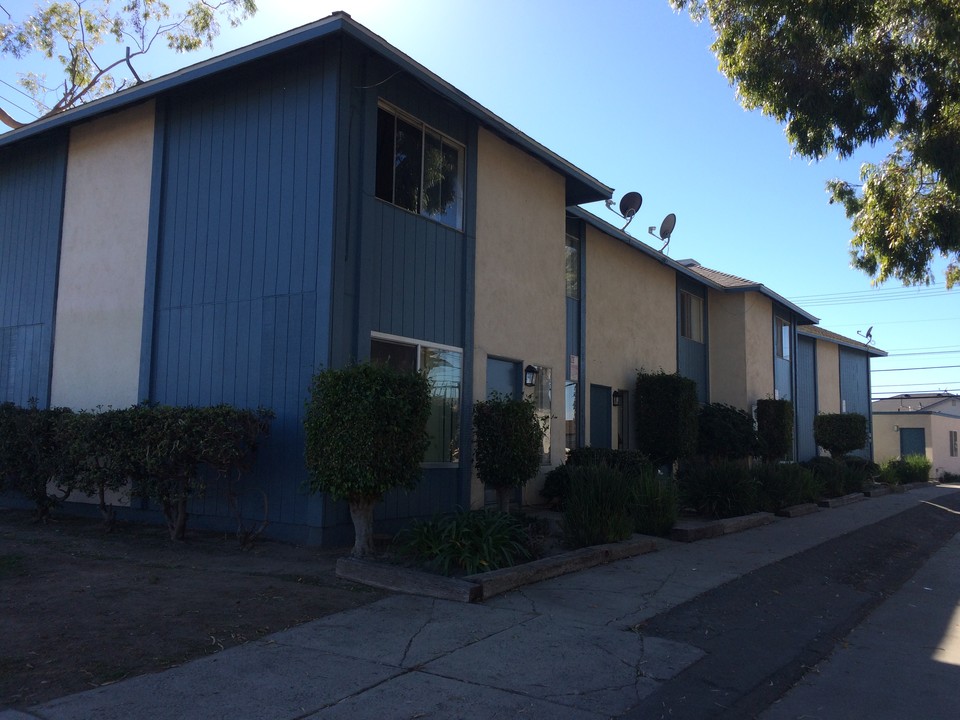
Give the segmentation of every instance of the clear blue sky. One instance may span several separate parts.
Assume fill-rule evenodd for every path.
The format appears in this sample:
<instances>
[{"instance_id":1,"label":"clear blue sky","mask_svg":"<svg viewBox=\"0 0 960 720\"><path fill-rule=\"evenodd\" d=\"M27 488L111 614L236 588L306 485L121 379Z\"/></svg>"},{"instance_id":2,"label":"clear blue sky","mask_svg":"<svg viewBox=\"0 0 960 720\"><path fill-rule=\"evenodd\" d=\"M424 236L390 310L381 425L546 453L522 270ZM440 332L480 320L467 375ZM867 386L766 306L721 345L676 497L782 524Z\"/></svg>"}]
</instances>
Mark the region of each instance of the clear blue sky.
<instances>
[{"instance_id":1,"label":"clear blue sky","mask_svg":"<svg viewBox=\"0 0 960 720\"><path fill-rule=\"evenodd\" d=\"M666 0L611 0L586 3L569 0L335 0L260 0L259 14L237 29L226 28L216 44L216 53L245 45L342 10L501 117L614 189L616 199L631 189L643 194L643 206L628 231L660 248L645 230L673 211L679 218L668 253L675 259L694 258L704 265L760 282L821 318L821 326L854 338L872 325L875 343L892 357L873 361L874 395L905 391L960 391L960 288L948 293L942 284L942 261L934 287L904 289L894 282L875 290L867 276L849 267L849 224L841 208L829 205L823 183L834 176L856 180L861 162L881 155L868 149L851 161L813 163L792 155L781 126L772 119L742 109L709 49L713 31L673 12ZM180 56L165 52L137 66L156 76L202 59L211 53ZM18 66L9 59L0 60L0 80L14 83ZM15 17L31 3L0 1ZM612 222L619 220L598 203L587 209ZM8 85L0 85L0 98L16 97ZM949 366L906 372L894 369Z\"/></svg>"}]
</instances>

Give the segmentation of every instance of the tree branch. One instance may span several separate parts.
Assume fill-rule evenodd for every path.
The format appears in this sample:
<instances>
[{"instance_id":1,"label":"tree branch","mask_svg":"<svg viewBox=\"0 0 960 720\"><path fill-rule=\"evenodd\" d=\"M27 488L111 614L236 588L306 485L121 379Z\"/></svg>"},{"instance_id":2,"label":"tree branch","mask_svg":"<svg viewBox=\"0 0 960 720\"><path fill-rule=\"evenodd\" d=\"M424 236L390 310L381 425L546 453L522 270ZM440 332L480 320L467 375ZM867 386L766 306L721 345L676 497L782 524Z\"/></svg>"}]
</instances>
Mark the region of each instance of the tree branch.
<instances>
[{"instance_id":1,"label":"tree branch","mask_svg":"<svg viewBox=\"0 0 960 720\"><path fill-rule=\"evenodd\" d=\"M18 129L24 127L25 123L22 123L14 119L1 108L0 109L0 122L9 127L13 129Z\"/></svg>"}]
</instances>

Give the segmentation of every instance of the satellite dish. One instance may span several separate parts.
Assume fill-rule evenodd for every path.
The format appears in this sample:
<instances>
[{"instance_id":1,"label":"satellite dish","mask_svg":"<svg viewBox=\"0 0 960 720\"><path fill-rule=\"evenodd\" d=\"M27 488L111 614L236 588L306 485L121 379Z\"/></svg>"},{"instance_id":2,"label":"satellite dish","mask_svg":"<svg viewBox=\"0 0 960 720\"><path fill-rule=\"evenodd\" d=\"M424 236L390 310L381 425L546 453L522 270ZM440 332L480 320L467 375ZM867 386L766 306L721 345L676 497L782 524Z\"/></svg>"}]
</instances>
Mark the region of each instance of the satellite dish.
<instances>
[{"instance_id":1,"label":"satellite dish","mask_svg":"<svg viewBox=\"0 0 960 720\"><path fill-rule=\"evenodd\" d=\"M637 192L629 192L622 197L619 207L620 213L624 219L631 220L636 213L640 208L643 202L641 194Z\"/></svg>"},{"instance_id":2,"label":"satellite dish","mask_svg":"<svg viewBox=\"0 0 960 720\"><path fill-rule=\"evenodd\" d=\"M649 234L664 243L663 247L659 251L664 252L669 244L671 236L676 224L676 216L673 212L665 217L660 226L659 235L654 232L655 227L651 226L647 229Z\"/></svg>"},{"instance_id":3,"label":"satellite dish","mask_svg":"<svg viewBox=\"0 0 960 720\"><path fill-rule=\"evenodd\" d=\"M661 240L669 240L670 236L671 236L676 224L676 215L673 213L669 213L665 218L661 224L659 232Z\"/></svg>"}]
</instances>

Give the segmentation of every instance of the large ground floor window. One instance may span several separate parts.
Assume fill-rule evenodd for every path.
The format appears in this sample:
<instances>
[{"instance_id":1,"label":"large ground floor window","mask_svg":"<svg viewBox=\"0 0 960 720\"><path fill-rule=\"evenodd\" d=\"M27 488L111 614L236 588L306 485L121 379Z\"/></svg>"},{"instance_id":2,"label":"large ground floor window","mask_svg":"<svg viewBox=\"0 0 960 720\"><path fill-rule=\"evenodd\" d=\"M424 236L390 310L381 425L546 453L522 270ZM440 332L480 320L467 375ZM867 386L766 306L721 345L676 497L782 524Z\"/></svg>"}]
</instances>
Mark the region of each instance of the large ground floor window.
<instances>
[{"instance_id":1,"label":"large ground floor window","mask_svg":"<svg viewBox=\"0 0 960 720\"><path fill-rule=\"evenodd\" d=\"M371 338L371 361L384 363L397 369L422 371L429 379L431 390L431 413L427 429L431 440L424 459L424 463L459 463L459 434L461 406L462 366L462 349L449 347L393 336L375 333Z\"/></svg>"}]
</instances>

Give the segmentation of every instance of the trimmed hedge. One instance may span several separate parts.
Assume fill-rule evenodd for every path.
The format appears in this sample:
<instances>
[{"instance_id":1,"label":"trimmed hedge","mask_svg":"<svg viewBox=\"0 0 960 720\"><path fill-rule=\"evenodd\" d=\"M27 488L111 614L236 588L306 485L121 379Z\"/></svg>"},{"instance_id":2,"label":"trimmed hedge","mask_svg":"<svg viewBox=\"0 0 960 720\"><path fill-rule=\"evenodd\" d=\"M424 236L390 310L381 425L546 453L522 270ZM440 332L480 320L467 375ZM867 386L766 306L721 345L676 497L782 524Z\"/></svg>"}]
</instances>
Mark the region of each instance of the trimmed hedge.
<instances>
[{"instance_id":1,"label":"trimmed hedge","mask_svg":"<svg viewBox=\"0 0 960 720\"><path fill-rule=\"evenodd\" d=\"M762 399L757 401L757 429L761 454L765 460L772 461L781 460L791 455L793 444L794 416L793 406L790 400Z\"/></svg>"},{"instance_id":2,"label":"trimmed hedge","mask_svg":"<svg viewBox=\"0 0 960 720\"><path fill-rule=\"evenodd\" d=\"M638 449L647 455L656 466L671 465L678 459L692 456L697 450L699 404L697 399L696 382L677 373L669 374L664 372L648 373L641 370L637 372L635 413L636 419L636 436Z\"/></svg>"},{"instance_id":3,"label":"trimmed hedge","mask_svg":"<svg viewBox=\"0 0 960 720\"><path fill-rule=\"evenodd\" d=\"M721 403L713 403L700 406L699 417L698 454L713 459L731 459L744 458L754 455L758 448L758 440L752 417L745 411L732 405Z\"/></svg>"},{"instance_id":4,"label":"trimmed hedge","mask_svg":"<svg viewBox=\"0 0 960 720\"><path fill-rule=\"evenodd\" d=\"M833 413L817 415L814 419L814 434L816 443L830 453L831 457L839 458L851 452L864 448L867 443L867 418L859 413Z\"/></svg>"}]
</instances>

